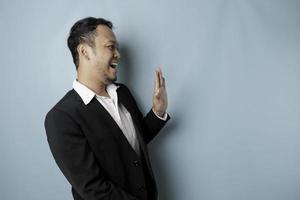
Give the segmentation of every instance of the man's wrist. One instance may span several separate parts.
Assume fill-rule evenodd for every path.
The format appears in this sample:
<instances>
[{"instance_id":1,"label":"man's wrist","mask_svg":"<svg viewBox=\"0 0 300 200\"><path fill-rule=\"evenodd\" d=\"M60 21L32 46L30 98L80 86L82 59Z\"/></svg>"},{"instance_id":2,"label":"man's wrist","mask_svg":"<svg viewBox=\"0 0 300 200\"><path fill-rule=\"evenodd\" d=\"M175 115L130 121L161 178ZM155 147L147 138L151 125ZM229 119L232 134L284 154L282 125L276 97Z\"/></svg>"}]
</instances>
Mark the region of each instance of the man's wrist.
<instances>
[{"instance_id":1,"label":"man's wrist","mask_svg":"<svg viewBox=\"0 0 300 200\"><path fill-rule=\"evenodd\" d=\"M158 112L156 112L154 108L152 108L153 113L160 119L162 120L166 120L168 115L167 116L167 112L162 112L164 113L160 112L162 113Z\"/></svg>"},{"instance_id":2,"label":"man's wrist","mask_svg":"<svg viewBox=\"0 0 300 200\"><path fill-rule=\"evenodd\" d=\"M157 116L162 117L164 116L165 112L157 112L153 107L152 109L153 111Z\"/></svg>"}]
</instances>

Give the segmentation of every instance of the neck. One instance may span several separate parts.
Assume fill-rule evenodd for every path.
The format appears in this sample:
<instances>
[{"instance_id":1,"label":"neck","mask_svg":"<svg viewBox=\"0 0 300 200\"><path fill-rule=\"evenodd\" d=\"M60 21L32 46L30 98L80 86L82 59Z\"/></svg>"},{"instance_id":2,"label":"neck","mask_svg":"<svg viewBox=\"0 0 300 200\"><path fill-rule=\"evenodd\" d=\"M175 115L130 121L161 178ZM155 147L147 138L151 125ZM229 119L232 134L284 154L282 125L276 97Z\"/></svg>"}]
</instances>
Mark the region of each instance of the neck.
<instances>
[{"instance_id":1,"label":"neck","mask_svg":"<svg viewBox=\"0 0 300 200\"><path fill-rule=\"evenodd\" d=\"M105 84L102 82L101 81L89 78L83 75L78 73L77 76L77 81L84 85L88 88L94 92L98 95L103 96L109 96L106 90L106 88L107 84Z\"/></svg>"}]
</instances>

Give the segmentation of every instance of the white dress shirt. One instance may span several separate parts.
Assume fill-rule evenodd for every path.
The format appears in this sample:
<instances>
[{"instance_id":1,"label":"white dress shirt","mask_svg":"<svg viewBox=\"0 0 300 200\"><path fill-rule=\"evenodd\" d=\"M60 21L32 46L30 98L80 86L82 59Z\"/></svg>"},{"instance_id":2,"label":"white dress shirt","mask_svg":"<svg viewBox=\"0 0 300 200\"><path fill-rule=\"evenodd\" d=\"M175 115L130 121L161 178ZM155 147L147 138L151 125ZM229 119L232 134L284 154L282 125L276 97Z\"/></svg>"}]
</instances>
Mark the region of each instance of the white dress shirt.
<instances>
[{"instance_id":1,"label":"white dress shirt","mask_svg":"<svg viewBox=\"0 0 300 200\"><path fill-rule=\"evenodd\" d=\"M87 105L96 95L96 98L103 106L109 113L118 125L132 147L138 154L140 153L139 144L136 135L136 131L130 114L127 110L122 104L118 102L118 96L116 91L119 86L114 85L116 84L111 84L106 87L107 93L108 93L110 97L102 96L98 95L94 92L81 83L74 79L73 84L73 88L79 95L82 99L85 105ZM156 116L163 120L166 120L167 116L167 114L164 115L166 116L162 117Z\"/></svg>"}]
</instances>

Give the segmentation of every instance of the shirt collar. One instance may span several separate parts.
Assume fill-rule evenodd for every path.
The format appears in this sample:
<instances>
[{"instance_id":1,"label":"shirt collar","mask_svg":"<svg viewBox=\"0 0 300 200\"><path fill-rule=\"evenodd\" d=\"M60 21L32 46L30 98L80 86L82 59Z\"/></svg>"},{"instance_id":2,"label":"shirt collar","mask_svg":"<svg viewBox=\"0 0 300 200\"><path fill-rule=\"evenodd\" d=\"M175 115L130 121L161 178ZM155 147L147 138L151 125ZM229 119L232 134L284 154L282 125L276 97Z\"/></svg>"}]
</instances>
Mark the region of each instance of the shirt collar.
<instances>
[{"instance_id":1,"label":"shirt collar","mask_svg":"<svg viewBox=\"0 0 300 200\"><path fill-rule=\"evenodd\" d=\"M87 87L81 83L77 81L77 79L76 78L73 82L73 88L79 95L83 101L86 106L91 100L92 100L95 95L98 97L102 97L98 95L97 96L95 92L91 90ZM108 85L107 85L106 89L108 93L112 99L117 99L117 93L116 91L119 86L118 86L114 84L110 84Z\"/></svg>"}]
</instances>

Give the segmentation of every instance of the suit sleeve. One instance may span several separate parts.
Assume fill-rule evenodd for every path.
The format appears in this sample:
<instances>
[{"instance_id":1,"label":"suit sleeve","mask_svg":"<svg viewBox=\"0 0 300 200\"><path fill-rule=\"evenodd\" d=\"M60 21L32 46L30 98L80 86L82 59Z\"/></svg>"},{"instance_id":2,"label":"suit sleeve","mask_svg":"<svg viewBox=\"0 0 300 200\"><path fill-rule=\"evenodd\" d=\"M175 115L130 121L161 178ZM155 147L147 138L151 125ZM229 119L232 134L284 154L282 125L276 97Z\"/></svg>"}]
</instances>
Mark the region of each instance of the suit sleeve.
<instances>
[{"instance_id":1,"label":"suit sleeve","mask_svg":"<svg viewBox=\"0 0 300 200\"><path fill-rule=\"evenodd\" d=\"M137 200L137 199L109 181L105 179L98 164L85 136L78 125L66 112L56 109L52 109L47 115L45 121L45 126L48 142L52 153L57 164L64 175L71 184L81 196L84 200Z\"/></svg>"},{"instance_id":2,"label":"suit sleeve","mask_svg":"<svg viewBox=\"0 0 300 200\"><path fill-rule=\"evenodd\" d=\"M144 133L143 137L144 137L146 143L149 143L159 132L170 118L169 114L167 117L167 120L163 120L157 117L151 108L150 110L146 115L146 116L142 118L142 128Z\"/></svg>"},{"instance_id":3,"label":"suit sleeve","mask_svg":"<svg viewBox=\"0 0 300 200\"><path fill-rule=\"evenodd\" d=\"M135 109L138 117L141 122L142 129L142 133L141 133L146 143L148 144L159 132L170 118L170 116L168 115L166 120L163 120L157 117L151 108L149 112L144 116L143 115L138 107L138 106L133 96L129 90L126 85L121 84L121 85L125 90L127 94L135 106Z\"/></svg>"}]
</instances>

